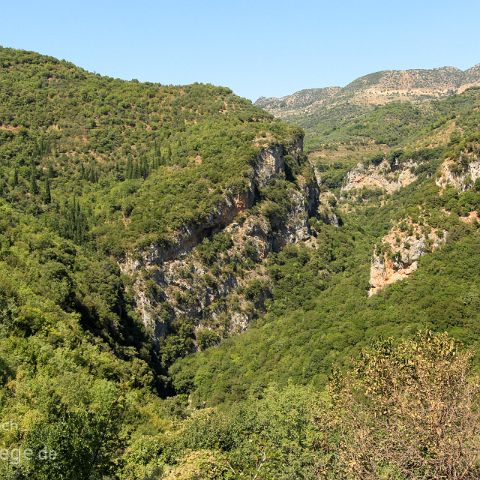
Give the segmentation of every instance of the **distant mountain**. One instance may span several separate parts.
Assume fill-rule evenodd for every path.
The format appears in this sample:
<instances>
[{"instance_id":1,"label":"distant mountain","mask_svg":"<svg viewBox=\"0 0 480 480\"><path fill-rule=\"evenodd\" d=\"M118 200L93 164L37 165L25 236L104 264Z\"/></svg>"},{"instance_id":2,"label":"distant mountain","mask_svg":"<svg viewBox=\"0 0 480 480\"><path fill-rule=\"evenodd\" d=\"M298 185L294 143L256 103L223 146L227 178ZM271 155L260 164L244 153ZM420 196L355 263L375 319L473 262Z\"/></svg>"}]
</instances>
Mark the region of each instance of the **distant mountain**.
<instances>
[{"instance_id":1,"label":"distant mountain","mask_svg":"<svg viewBox=\"0 0 480 480\"><path fill-rule=\"evenodd\" d=\"M389 70L372 73L358 78L344 87L332 87L307 89L282 97L261 97L254 103L280 118L290 118L298 116L314 114L344 104L352 104L361 106L370 105L380 105L396 101L424 101L459 93L472 86L480 86L480 64L464 71L453 67L445 67L433 69Z\"/></svg>"},{"instance_id":2,"label":"distant mountain","mask_svg":"<svg viewBox=\"0 0 480 480\"><path fill-rule=\"evenodd\" d=\"M300 110L309 108L313 105L320 106L324 104L329 100L335 97L343 89L340 87L327 87L321 88L305 89L284 97L261 97L254 103L258 106L266 110L279 117L293 115Z\"/></svg>"}]
</instances>

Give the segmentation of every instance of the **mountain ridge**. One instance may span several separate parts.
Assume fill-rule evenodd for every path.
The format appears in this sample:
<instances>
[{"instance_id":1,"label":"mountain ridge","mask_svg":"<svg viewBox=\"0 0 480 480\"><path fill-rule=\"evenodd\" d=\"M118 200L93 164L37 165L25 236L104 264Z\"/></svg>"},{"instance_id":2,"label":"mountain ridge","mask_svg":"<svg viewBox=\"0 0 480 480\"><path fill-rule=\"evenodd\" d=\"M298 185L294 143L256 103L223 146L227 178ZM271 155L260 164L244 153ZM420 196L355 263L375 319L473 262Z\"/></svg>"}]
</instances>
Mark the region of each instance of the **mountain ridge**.
<instances>
[{"instance_id":1,"label":"mountain ridge","mask_svg":"<svg viewBox=\"0 0 480 480\"><path fill-rule=\"evenodd\" d=\"M278 118L290 119L303 114L311 115L317 113L324 107L331 108L347 102L359 105L380 105L393 101L424 101L461 92L467 88L480 84L480 63L465 70L448 66L430 69L384 70L364 75L354 80L343 87L336 86L317 88L304 89L282 97L260 97L254 103L268 111Z\"/></svg>"}]
</instances>

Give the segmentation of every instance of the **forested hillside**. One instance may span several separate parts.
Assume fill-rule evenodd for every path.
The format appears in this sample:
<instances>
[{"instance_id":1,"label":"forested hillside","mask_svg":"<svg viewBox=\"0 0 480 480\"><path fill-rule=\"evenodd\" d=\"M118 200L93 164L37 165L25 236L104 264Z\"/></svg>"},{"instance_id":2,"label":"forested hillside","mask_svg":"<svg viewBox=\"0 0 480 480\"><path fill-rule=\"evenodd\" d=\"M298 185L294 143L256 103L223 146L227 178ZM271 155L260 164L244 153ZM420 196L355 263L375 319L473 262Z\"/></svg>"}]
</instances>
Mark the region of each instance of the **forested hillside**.
<instances>
[{"instance_id":1,"label":"forested hillside","mask_svg":"<svg viewBox=\"0 0 480 480\"><path fill-rule=\"evenodd\" d=\"M231 93L230 89L199 84L177 87L107 78L83 70L67 62L29 52L0 48L0 477L10 480L299 479L475 479L480 475L478 346L480 299L479 237L480 179L480 88L454 94L441 74L438 93L419 102L390 99L375 107L345 110L345 103L333 106L305 141L313 150L308 157L303 152L303 132ZM322 102L337 91L319 92ZM464 85L465 71L454 85Z\"/></svg>"},{"instance_id":2,"label":"forested hillside","mask_svg":"<svg viewBox=\"0 0 480 480\"><path fill-rule=\"evenodd\" d=\"M118 470L117 452L127 446L137 425L154 423L160 430L165 423L158 397L172 391L165 371L172 359L194 350L194 322L163 326L169 331L157 336L145 325L134 294L133 279L120 267L146 244L167 252L175 249L184 232L197 232L189 249L223 227L223 202L250 191L255 173L254 163L262 149L277 149L283 162L283 148L302 139L298 129L282 124L225 88L202 85L173 87L116 80L87 72L66 62L28 52L2 48L0 52L0 80L1 228L0 237L1 399L2 419L13 428L1 429L2 442L10 451L32 449L37 453L47 447L64 452L53 462L28 461L15 464L10 457L2 465L2 478L99 478ZM158 348L159 340L172 337L171 347ZM250 204L232 210L234 215L257 202L253 197Z\"/></svg>"}]
</instances>

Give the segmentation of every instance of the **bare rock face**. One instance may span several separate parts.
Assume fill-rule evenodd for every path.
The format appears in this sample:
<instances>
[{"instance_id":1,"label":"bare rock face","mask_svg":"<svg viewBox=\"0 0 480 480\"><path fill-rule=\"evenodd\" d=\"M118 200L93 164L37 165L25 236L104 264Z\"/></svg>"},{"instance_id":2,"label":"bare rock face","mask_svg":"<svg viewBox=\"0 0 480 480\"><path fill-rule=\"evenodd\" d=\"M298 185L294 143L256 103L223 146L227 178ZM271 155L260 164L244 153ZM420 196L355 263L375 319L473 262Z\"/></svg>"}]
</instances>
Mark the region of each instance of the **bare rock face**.
<instances>
[{"instance_id":1,"label":"bare rock face","mask_svg":"<svg viewBox=\"0 0 480 480\"><path fill-rule=\"evenodd\" d=\"M255 177L254 179L256 186L260 188L269 184L276 175L284 178L285 166L283 151L283 145L275 145L263 149L254 159L254 167Z\"/></svg>"},{"instance_id":2,"label":"bare rock face","mask_svg":"<svg viewBox=\"0 0 480 480\"><path fill-rule=\"evenodd\" d=\"M472 211L467 214L469 215L461 216L459 218L459 220L467 224L474 224L480 222L480 217L478 212L476 211Z\"/></svg>"},{"instance_id":3,"label":"bare rock face","mask_svg":"<svg viewBox=\"0 0 480 480\"><path fill-rule=\"evenodd\" d=\"M418 268L418 260L422 255L433 251L445 243L447 236L447 232L432 228L427 225L421 225L414 223L408 218L400 225L395 227L383 238L380 246L375 248L372 258L370 273L370 287L368 295L371 296L377 293L388 285L406 278Z\"/></svg>"},{"instance_id":4,"label":"bare rock face","mask_svg":"<svg viewBox=\"0 0 480 480\"><path fill-rule=\"evenodd\" d=\"M463 152L458 159L448 159L443 162L436 183L441 189L451 186L460 191L464 191L472 187L476 180L480 178L480 161L478 147L470 147L470 151Z\"/></svg>"},{"instance_id":5,"label":"bare rock face","mask_svg":"<svg viewBox=\"0 0 480 480\"><path fill-rule=\"evenodd\" d=\"M309 217L317 212L319 191L313 172L306 177L299 175L287 181L285 161L286 155L300 166L304 163L302 137L287 146L279 145L265 146L252 160L252 173L249 185L243 193L227 194L201 225L184 226L169 245L151 245L140 251L132 252L120 265L122 272L132 278L132 288L138 312L155 342L162 337L169 324L178 318L187 319L199 334L209 330L220 337L244 330L268 296L268 280L263 262L270 252L279 250L287 244L308 240L310 236ZM280 214L263 207L261 190L279 180L288 183L286 209Z\"/></svg>"},{"instance_id":6,"label":"bare rock face","mask_svg":"<svg viewBox=\"0 0 480 480\"><path fill-rule=\"evenodd\" d=\"M377 164L371 163L367 165L360 163L348 173L345 185L342 188L342 193L352 192L362 190L381 190L388 194L391 194L412 183L417 179L414 170L417 165L413 160L409 160L400 164L392 165L385 159Z\"/></svg>"}]
</instances>

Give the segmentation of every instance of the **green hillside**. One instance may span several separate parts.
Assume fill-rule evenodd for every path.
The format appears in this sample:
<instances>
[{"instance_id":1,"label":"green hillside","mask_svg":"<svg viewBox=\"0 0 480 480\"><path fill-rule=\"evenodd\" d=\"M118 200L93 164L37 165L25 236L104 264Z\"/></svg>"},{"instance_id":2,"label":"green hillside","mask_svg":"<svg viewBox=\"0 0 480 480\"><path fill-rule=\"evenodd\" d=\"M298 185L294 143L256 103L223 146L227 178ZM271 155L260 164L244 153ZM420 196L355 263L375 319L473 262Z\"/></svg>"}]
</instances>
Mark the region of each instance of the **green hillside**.
<instances>
[{"instance_id":1,"label":"green hillside","mask_svg":"<svg viewBox=\"0 0 480 480\"><path fill-rule=\"evenodd\" d=\"M302 153L303 132L231 93L230 89L208 85L168 86L107 78L83 70L67 62L29 52L0 48L0 477L9 480L237 480L479 478L480 470L479 376L480 236L480 89L414 103L392 101L366 109L344 104L334 106L323 119L305 118L306 142L315 151L308 157ZM336 91L305 92L326 99Z\"/></svg>"},{"instance_id":2,"label":"green hillside","mask_svg":"<svg viewBox=\"0 0 480 480\"><path fill-rule=\"evenodd\" d=\"M408 159L419 161L417 181L391 195L365 188L360 198L345 198L341 228L317 223L319 248L292 246L270 259L270 266L276 281L266 315L240 337L231 339L219 347L186 359L174 366L173 373L179 390L196 392L200 399L215 403L244 397L248 392L256 391L274 380L323 385L334 367L348 364L361 348L377 338L402 337L419 329L448 331L467 344L477 346L476 326L478 322L475 299L480 293L476 287L480 273L476 265L478 236L477 224L466 224L457 218L479 208L480 196L475 188L462 193L449 190L443 194L435 183L441 163L445 158L456 158L469 149L478 150L480 89L472 89L462 94L431 103L422 108L429 114L418 113L416 106L409 104L389 104L346 122L344 132L364 131L376 145L383 144L385 136L391 136L389 152L367 157L364 164L373 165L386 158L391 162L403 163ZM427 212L429 226L440 226L451 234L446 247L420 260L421 267L405 282L395 284L377 296L367 299L369 270L373 248L396 222L408 217L416 219L421 211ZM338 196L347 173L358 159L353 148L334 161L328 161L328 153L320 159L312 155L323 179L322 190L333 190ZM452 121L455 126L445 141L431 143Z\"/></svg>"},{"instance_id":3,"label":"green hillside","mask_svg":"<svg viewBox=\"0 0 480 480\"><path fill-rule=\"evenodd\" d=\"M311 151L334 147L337 142L359 145L372 141L389 145L400 142L405 143L417 134L416 129L431 128L435 120L440 122L434 111L437 103L444 104L441 100L471 87L479 85L478 65L464 71L450 67L425 70L394 70L377 72L358 78L344 87L335 87L303 90L281 98L260 98L255 103L278 117L300 126L306 131L306 150ZM447 110L443 113L448 117L452 111Z\"/></svg>"},{"instance_id":4,"label":"green hillside","mask_svg":"<svg viewBox=\"0 0 480 480\"><path fill-rule=\"evenodd\" d=\"M171 245L178 230L202 224L226 194L242 191L253 173L251 161L263 144L288 143L299 135L298 129L282 124L225 88L199 84L177 87L123 81L94 75L66 62L28 52L0 48L0 312L1 418L14 426L0 431L3 446L39 451L48 446L63 450L56 463L2 461L2 478L100 478L118 470L118 451L125 449L138 425L154 424L157 432L166 426L159 400L170 389L164 366L140 320L125 277L117 264L127 253L144 244Z\"/></svg>"},{"instance_id":5,"label":"green hillside","mask_svg":"<svg viewBox=\"0 0 480 480\"><path fill-rule=\"evenodd\" d=\"M255 152L253 140L269 134L279 141L289 138L295 130L279 123L246 101L234 96L229 89L197 84L183 87L174 87L123 81L88 73L69 63L27 52L0 49L1 79L0 118L2 141L2 196L29 212L55 222L50 212L54 208L67 209L75 196L88 219L79 235L87 241L92 238L109 253L128 246L161 238L167 241L170 235L184 223L201 222L226 190L241 189L244 176L250 174L249 161ZM48 180L54 206L38 204L45 195L45 185ZM32 187L32 177L36 177L36 187Z\"/></svg>"}]
</instances>

